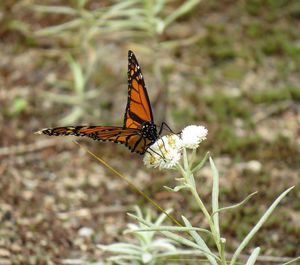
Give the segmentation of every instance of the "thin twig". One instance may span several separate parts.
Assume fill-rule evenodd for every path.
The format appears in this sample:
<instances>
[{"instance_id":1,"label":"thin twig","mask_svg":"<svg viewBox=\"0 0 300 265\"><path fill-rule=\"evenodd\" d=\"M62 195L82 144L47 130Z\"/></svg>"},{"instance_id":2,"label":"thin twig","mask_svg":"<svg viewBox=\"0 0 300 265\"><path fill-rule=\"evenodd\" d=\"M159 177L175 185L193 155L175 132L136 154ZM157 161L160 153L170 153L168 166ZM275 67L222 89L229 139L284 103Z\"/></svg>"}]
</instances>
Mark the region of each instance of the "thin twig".
<instances>
[{"instance_id":1,"label":"thin twig","mask_svg":"<svg viewBox=\"0 0 300 265\"><path fill-rule=\"evenodd\" d=\"M12 146L4 147L0 148L0 156L7 156L16 155L20 154L33 152L38 151L42 149L57 145L58 145L58 143L56 139L47 139L45 140L40 140L33 143L27 144L23 144Z\"/></svg>"},{"instance_id":2,"label":"thin twig","mask_svg":"<svg viewBox=\"0 0 300 265\"><path fill-rule=\"evenodd\" d=\"M272 115L285 110L291 107L292 103L292 101L288 100L286 101L284 101L264 108L263 111L259 112L258 113L254 115L252 119L254 123L258 123L266 119Z\"/></svg>"},{"instance_id":3,"label":"thin twig","mask_svg":"<svg viewBox=\"0 0 300 265\"><path fill-rule=\"evenodd\" d=\"M101 261L96 262L92 262L82 259L62 259L58 261L62 264L71 265L102 265L105 264Z\"/></svg>"},{"instance_id":4,"label":"thin twig","mask_svg":"<svg viewBox=\"0 0 300 265\"><path fill-rule=\"evenodd\" d=\"M41 155L38 153L29 153L29 154L14 156L13 158L9 157L2 159L0 164L6 165L9 166L23 165L29 163L36 161L42 160L41 159Z\"/></svg>"},{"instance_id":5,"label":"thin twig","mask_svg":"<svg viewBox=\"0 0 300 265\"><path fill-rule=\"evenodd\" d=\"M260 255L257 259L257 261L265 262L280 263L287 262L295 258L293 257L280 257L270 256L266 256ZM241 258L245 260L247 260L249 257L249 255L245 255L244 254L240 255ZM228 255L231 257L233 254Z\"/></svg>"},{"instance_id":6,"label":"thin twig","mask_svg":"<svg viewBox=\"0 0 300 265\"><path fill-rule=\"evenodd\" d=\"M95 208L90 209L88 208L83 208L71 211L65 212L61 212L57 213L58 217L62 219L69 218L67 217L74 216L85 216L91 214L89 213L98 214L104 215L105 214L122 213L130 211L131 207L129 206L111 205L113 206L103 206Z\"/></svg>"}]
</instances>

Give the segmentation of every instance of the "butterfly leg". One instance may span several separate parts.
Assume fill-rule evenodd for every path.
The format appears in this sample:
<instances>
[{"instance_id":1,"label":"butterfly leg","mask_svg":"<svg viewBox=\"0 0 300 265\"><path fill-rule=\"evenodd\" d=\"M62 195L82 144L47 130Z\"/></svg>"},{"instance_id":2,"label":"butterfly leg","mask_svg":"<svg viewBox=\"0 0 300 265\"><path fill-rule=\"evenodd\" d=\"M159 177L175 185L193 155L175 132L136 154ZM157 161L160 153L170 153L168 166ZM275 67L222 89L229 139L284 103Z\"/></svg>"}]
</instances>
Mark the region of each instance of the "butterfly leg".
<instances>
[{"instance_id":1,"label":"butterfly leg","mask_svg":"<svg viewBox=\"0 0 300 265\"><path fill-rule=\"evenodd\" d=\"M154 155L151 153L152 152L154 153L165 161L166 161L165 157L164 157L163 153L160 154L154 150L150 147L149 146L149 150L150 150L152 151L150 152L148 150L145 152L147 152L152 156Z\"/></svg>"},{"instance_id":2,"label":"butterfly leg","mask_svg":"<svg viewBox=\"0 0 300 265\"><path fill-rule=\"evenodd\" d=\"M159 134L160 136L163 130L167 130L172 133L175 134L176 134L168 125L167 123L163 122L162 122L160 127ZM163 128L165 127L168 129Z\"/></svg>"},{"instance_id":3,"label":"butterfly leg","mask_svg":"<svg viewBox=\"0 0 300 265\"><path fill-rule=\"evenodd\" d=\"M163 138L161 138L161 140L163 144L164 149L167 153L167 151Z\"/></svg>"},{"instance_id":4,"label":"butterfly leg","mask_svg":"<svg viewBox=\"0 0 300 265\"><path fill-rule=\"evenodd\" d=\"M166 160L166 159L163 152L162 153L162 149L160 146L159 148L161 152L160 158L161 157L165 162ZM166 153L168 152L168 151L164 142L163 138L159 139L162 141L163 147Z\"/></svg>"}]
</instances>

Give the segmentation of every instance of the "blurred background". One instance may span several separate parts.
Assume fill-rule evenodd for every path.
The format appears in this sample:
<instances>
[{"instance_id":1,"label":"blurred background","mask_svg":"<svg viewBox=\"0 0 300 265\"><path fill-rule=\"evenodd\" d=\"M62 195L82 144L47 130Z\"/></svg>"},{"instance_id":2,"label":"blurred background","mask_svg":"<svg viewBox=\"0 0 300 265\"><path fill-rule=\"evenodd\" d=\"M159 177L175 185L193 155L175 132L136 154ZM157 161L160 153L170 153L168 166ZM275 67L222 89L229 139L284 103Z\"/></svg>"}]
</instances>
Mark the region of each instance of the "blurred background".
<instances>
[{"instance_id":1,"label":"blurred background","mask_svg":"<svg viewBox=\"0 0 300 265\"><path fill-rule=\"evenodd\" d=\"M208 139L199 149L199 160L209 149L221 174L221 204L224 206L238 202L254 191L260 191L246 206L221 214L221 228L228 243L228 253L232 253L240 241L248 232L277 194L293 185L297 185L251 243L251 247L262 246L262 254L267 256L288 257L300 255L300 175L300 139L299 134L300 112L300 8L298 0L227 0L223 1L173 0L117 0L113 1L65 0L6 0L0 2L0 219L0 264L61 264L64 259L78 258L88 261L102 260L103 253L95 247L97 243L105 244L132 239L121 234L129 220L126 214L135 203L146 208L152 206L128 187L126 183L111 173L72 142L72 137L54 138L32 134L43 127L75 125L122 125L127 96L127 50L133 49L140 63L153 107L156 124L166 121L174 131L179 131L187 124L205 125L209 131ZM82 139L80 143L99 155L115 168L131 179L134 183L165 208L172 207L178 215L183 214L195 225L201 225L202 217L189 196L165 191L163 185L174 186L174 173L145 169L140 155L132 154L123 146ZM210 203L211 174L207 166L199 174L199 192L206 202Z\"/></svg>"}]
</instances>

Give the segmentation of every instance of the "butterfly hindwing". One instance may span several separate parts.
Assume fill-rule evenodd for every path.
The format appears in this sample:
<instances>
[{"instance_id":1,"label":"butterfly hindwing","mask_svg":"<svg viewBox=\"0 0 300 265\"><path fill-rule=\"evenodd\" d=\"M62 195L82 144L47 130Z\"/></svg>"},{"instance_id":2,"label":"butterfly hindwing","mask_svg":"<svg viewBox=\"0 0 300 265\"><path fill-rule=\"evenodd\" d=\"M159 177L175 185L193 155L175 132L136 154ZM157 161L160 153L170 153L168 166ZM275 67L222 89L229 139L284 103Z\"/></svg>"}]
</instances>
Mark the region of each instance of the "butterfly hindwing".
<instances>
[{"instance_id":1,"label":"butterfly hindwing","mask_svg":"<svg viewBox=\"0 0 300 265\"><path fill-rule=\"evenodd\" d=\"M148 141L143 138L140 134L140 131L136 129L117 127L115 126L70 126L66 127L62 127L50 128L43 129L37 132L37 134L45 134L49 136L65 136L67 135L92 138L93 140L100 141L109 141L117 143L123 144L129 148L132 152L136 152L141 154L145 153L146 149L149 145Z\"/></svg>"},{"instance_id":2,"label":"butterfly hindwing","mask_svg":"<svg viewBox=\"0 0 300 265\"><path fill-rule=\"evenodd\" d=\"M153 116L151 107L144 80L141 69L135 56L132 51L128 51L128 99L125 113L124 122L124 128L139 128L142 123L146 122L153 122Z\"/></svg>"}]
</instances>

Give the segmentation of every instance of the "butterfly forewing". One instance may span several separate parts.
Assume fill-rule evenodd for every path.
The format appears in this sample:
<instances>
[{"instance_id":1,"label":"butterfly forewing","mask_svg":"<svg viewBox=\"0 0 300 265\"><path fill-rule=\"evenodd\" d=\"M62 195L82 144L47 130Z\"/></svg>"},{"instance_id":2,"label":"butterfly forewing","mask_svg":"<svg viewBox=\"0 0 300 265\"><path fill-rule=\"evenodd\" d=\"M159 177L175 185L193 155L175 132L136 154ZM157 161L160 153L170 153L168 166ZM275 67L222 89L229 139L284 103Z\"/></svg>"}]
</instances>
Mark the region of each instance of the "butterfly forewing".
<instances>
[{"instance_id":1,"label":"butterfly forewing","mask_svg":"<svg viewBox=\"0 0 300 265\"><path fill-rule=\"evenodd\" d=\"M143 77L142 72L135 56L132 51L128 51L128 100L125 113L124 122L124 128L139 128L145 122L153 122L153 116L151 107L144 80Z\"/></svg>"}]
</instances>

